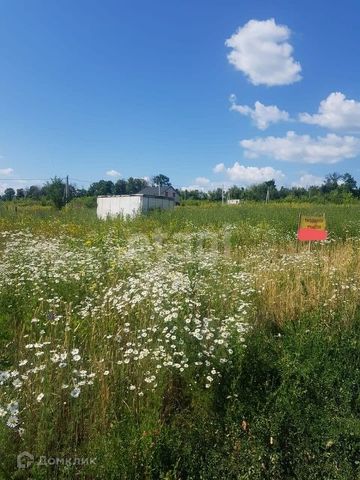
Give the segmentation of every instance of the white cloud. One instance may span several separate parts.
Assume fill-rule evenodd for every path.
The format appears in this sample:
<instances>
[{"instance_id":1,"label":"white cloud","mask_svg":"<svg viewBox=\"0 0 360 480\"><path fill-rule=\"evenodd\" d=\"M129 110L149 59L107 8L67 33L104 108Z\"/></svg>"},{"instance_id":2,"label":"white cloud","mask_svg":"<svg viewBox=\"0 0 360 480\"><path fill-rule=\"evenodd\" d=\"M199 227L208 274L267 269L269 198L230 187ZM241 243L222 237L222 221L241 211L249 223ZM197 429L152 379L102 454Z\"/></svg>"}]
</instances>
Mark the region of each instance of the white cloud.
<instances>
[{"instance_id":1,"label":"white cloud","mask_svg":"<svg viewBox=\"0 0 360 480\"><path fill-rule=\"evenodd\" d=\"M284 174L280 170L276 170L270 166L266 167L249 167L241 165L236 161L232 167L225 167L224 164L220 164L215 167L214 170L220 165L221 165L225 168L221 169L217 169L217 173L224 172L231 181L235 182L239 182L242 184L252 184L259 183L273 179L278 180L284 178Z\"/></svg>"},{"instance_id":2,"label":"white cloud","mask_svg":"<svg viewBox=\"0 0 360 480\"><path fill-rule=\"evenodd\" d=\"M220 163L218 164L213 168L213 172L216 173L220 173L224 171L225 171L225 167L224 163Z\"/></svg>"},{"instance_id":3,"label":"white cloud","mask_svg":"<svg viewBox=\"0 0 360 480\"><path fill-rule=\"evenodd\" d=\"M277 106L273 105L266 106L260 102L256 101L253 109L249 106L245 105L240 105L236 104L236 99L235 95L231 95L230 98L231 105L230 110L236 111L241 114L250 117L258 129L263 130L267 129L271 123L276 123L280 121L289 121L289 116L288 112L279 109Z\"/></svg>"},{"instance_id":4,"label":"white cloud","mask_svg":"<svg viewBox=\"0 0 360 480\"><path fill-rule=\"evenodd\" d=\"M9 177L9 180L3 183L1 181L0 186L0 194L4 194L5 189L9 188L13 188L15 191L20 188L25 188L33 184L33 182L22 180L11 180Z\"/></svg>"},{"instance_id":5,"label":"white cloud","mask_svg":"<svg viewBox=\"0 0 360 480\"><path fill-rule=\"evenodd\" d=\"M196 190L200 191L205 192L219 188L222 188L226 182L215 182L205 177L201 176L200 176L196 178L195 177L194 183L190 185L181 187L181 190Z\"/></svg>"},{"instance_id":6,"label":"white cloud","mask_svg":"<svg viewBox=\"0 0 360 480\"><path fill-rule=\"evenodd\" d=\"M276 25L274 18L263 21L251 20L242 27L241 27L225 42L226 46L232 49L227 57L230 63L238 70L242 71L248 78L251 83L255 85L266 85L270 86L291 84L301 79L301 67L300 63L295 61L292 55L294 49L288 42L291 32L287 26L283 25Z\"/></svg>"},{"instance_id":7,"label":"white cloud","mask_svg":"<svg viewBox=\"0 0 360 480\"><path fill-rule=\"evenodd\" d=\"M13 172L14 174L14 169L10 168L3 168L5 169L0 169L0 175L2 175L7 176L12 174Z\"/></svg>"},{"instance_id":8,"label":"white cloud","mask_svg":"<svg viewBox=\"0 0 360 480\"><path fill-rule=\"evenodd\" d=\"M310 186L319 186L323 183L324 179L325 178L317 176L310 174L303 174L299 179L298 181L292 183L292 186L297 187L302 187L306 188Z\"/></svg>"},{"instance_id":9,"label":"white cloud","mask_svg":"<svg viewBox=\"0 0 360 480\"><path fill-rule=\"evenodd\" d=\"M333 164L345 159L353 158L360 153L360 140L352 136L339 136L335 134L328 134L323 137L312 137L308 135L298 135L294 132L288 131L285 137L277 137L271 136L263 138L259 138L242 140L240 144L245 150L245 155L249 158L256 158L263 156L282 161L299 162L313 164L318 163Z\"/></svg>"},{"instance_id":10,"label":"white cloud","mask_svg":"<svg viewBox=\"0 0 360 480\"><path fill-rule=\"evenodd\" d=\"M349 130L356 130L360 129L360 102L350 99L346 99L346 96L340 92L332 92L325 100L321 101L317 114L300 113L299 120L305 123L317 125L327 128Z\"/></svg>"},{"instance_id":11,"label":"white cloud","mask_svg":"<svg viewBox=\"0 0 360 480\"><path fill-rule=\"evenodd\" d=\"M197 177L195 180L195 184L201 186L205 186L209 184L210 182L210 180L208 178L204 177Z\"/></svg>"},{"instance_id":12,"label":"white cloud","mask_svg":"<svg viewBox=\"0 0 360 480\"><path fill-rule=\"evenodd\" d=\"M108 170L106 173L107 176L115 177L119 177L122 175L119 172L113 169L112 170Z\"/></svg>"}]
</instances>

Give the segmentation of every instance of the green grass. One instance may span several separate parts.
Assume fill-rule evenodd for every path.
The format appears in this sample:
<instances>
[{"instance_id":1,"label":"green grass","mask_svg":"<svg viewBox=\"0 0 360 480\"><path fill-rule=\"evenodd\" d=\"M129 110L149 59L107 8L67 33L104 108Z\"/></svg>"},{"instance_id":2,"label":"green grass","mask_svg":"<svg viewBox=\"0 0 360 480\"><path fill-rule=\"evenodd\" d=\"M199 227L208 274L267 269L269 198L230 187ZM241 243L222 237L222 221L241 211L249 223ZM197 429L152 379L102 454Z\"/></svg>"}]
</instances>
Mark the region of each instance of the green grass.
<instances>
[{"instance_id":1,"label":"green grass","mask_svg":"<svg viewBox=\"0 0 360 480\"><path fill-rule=\"evenodd\" d=\"M337 237L358 236L360 224L360 204L338 205L295 204L271 203L267 205L249 202L238 206L231 206L207 203L200 206L182 206L170 211L155 211L130 223L119 220L114 220L110 223L121 225L125 229L134 232L152 231L160 228L166 232L189 231L195 229L208 228L215 229L228 224L234 225L247 223L252 225L265 224L274 228L281 233L295 232L297 227L299 213L316 214L325 213L327 220L329 231ZM92 228L101 230L102 222L97 220L95 210L90 208L83 208L82 204L77 203L71 204L60 212L49 206L40 206L35 203L18 207L16 212L14 204L4 202L0 207L0 218L3 228L29 228L44 227L46 222L53 223L60 229L64 224L73 222L79 226L85 228L91 225Z\"/></svg>"},{"instance_id":2,"label":"green grass","mask_svg":"<svg viewBox=\"0 0 360 480\"><path fill-rule=\"evenodd\" d=\"M93 209L71 204L63 212L33 204L16 210L0 205L0 371L10 372L0 379L0 478L71 479L141 479L344 480L360 478L360 263L359 248L360 206L260 204L248 204L232 207L216 205L183 206L167 212L152 212L129 223L119 219L106 222L98 221ZM307 251L307 245L297 248L295 236L299 212L326 214L331 241ZM25 451L39 457L69 459L68 465L33 465L26 470L16 468L16 455ZM8 426L11 401L19 402L14 428ZM82 465L74 463L75 458L85 459Z\"/></svg>"}]
</instances>

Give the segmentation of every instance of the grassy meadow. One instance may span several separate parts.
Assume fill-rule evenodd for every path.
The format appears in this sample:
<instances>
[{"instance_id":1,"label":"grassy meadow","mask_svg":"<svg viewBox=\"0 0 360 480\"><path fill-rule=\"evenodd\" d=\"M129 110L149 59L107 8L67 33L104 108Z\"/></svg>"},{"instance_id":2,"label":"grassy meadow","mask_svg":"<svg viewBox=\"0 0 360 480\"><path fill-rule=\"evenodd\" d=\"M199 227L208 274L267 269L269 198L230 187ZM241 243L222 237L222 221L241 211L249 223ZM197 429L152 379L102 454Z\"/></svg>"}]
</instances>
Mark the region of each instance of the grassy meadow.
<instances>
[{"instance_id":1,"label":"grassy meadow","mask_svg":"<svg viewBox=\"0 0 360 480\"><path fill-rule=\"evenodd\" d=\"M75 203L60 211L32 204L17 207L2 203L0 215L0 479L124 479L345 480L360 479L360 205L245 204L240 206L203 205L181 206L170 212L155 212L130 222L120 220L98 221L94 210ZM296 231L299 213L326 214L330 239L313 245L297 244ZM22 451L32 455L26 468L18 464Z\"/></svg>"}]
</instances>

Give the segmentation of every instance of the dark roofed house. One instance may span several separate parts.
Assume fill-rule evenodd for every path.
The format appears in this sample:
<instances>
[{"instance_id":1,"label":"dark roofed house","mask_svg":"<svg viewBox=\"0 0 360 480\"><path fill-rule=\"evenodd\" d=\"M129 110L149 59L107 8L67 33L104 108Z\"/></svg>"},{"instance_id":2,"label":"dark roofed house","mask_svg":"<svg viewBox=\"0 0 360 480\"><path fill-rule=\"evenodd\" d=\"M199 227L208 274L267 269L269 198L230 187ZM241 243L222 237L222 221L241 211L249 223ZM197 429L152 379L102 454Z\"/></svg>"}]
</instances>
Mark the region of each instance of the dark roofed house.
<instances>
[{"instance_id":1,"label":"dark roofed house","mask_svg":"<svg viewBox=\"0 0 360 480\"><path fill-rule=\"evenodd\" d=\"M176 190L171 186L160 186L162 187L154 186L148 186L143 189L138 193L140 194L154 196L158 196L175 199L174 200L176 204L180 204L180 197Z\"/></svg>"}]
</instances>

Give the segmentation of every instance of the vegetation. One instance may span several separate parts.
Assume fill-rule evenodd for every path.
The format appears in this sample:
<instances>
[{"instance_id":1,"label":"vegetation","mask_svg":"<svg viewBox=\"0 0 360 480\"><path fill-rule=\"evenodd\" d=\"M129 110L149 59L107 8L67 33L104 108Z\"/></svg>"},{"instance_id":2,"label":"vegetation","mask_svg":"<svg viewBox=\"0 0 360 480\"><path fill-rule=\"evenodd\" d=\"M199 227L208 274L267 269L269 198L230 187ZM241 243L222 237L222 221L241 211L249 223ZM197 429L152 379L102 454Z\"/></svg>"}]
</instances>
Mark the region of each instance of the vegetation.
<instances>
[{"instance_id":1,"label":"vegetation","mask_svg":"<svg viewBox=\"0 0 360 480\"><path fill-rule=\"evenodd\" d=\"M231 199L238 199L244 201L253 201L262 202L266 200L288 202L335 203L340 204L357 202L360 197L360 190L355 179L348 173L342 175L335 172L326 176L322 186L297 187L299 186L277 188L274 179L262 183L244 187L233 186L224 191L220 188L211 191L193 190L182 189L178 192L183 202L213 202ZM41 187L34 185L27 188L22 188L15 190L8 187L0 198L5 202L16 201L21 203L25 200L40 200L44 203L49 202L61 209L67 202L74 198L91 197L106 195L116 195L137 194L149 184L159 186L171 186L170 178L163 174L159 174L151 178L150 182L144 179L130 177L126 180L120 178L115 182L108 180L102 180L92 183L88 189L80 188L72 184L67 185L65 181L56 177Z\"/></svg>"},{"instance_id":2,"label":"vegetation","mask_svg":"<svg viewBox=\"0 0 360 480\"><path fill-rule=\"evenodd\" d=\"M234 185L226 191L226 199L238 199L248 201L266 201L267 195L270 200L290 202L303 202L322 203L326 202L337 203L348 203L360 197L360 191L357 187L356 181L348 172L342 175L335 172L326 176L322 185L318 186L299 187L299 186L277 188L274 180L271 180L245 188ZM223 195L222 188L211 191L204 192L198 190L186 191L182 191L183 199L200 200L221 201Z\"/></svg>"},{"instance_id":3,"label":"vegetation","mask_svg":"<svg viewBox=\"0 0 360 480\"><path fill-rule=\"evenodd\" d=\"M93 208L84 208L85 199L75 199L63 210L28 202L15 209L15 203L5 202L0 207L0 459L0 478L71 479L75 478L152 479L346 480L360 478L360 295L360 205L249 203L234 207L208 203L198 206L181 206L172 211L154 212L131 221L98 221ZM329 240L311 246L296 244L298 212L327 213ZM17 468L17 455L28 451L34 458L25 469Z\"/></svg>"}]
</instances>

